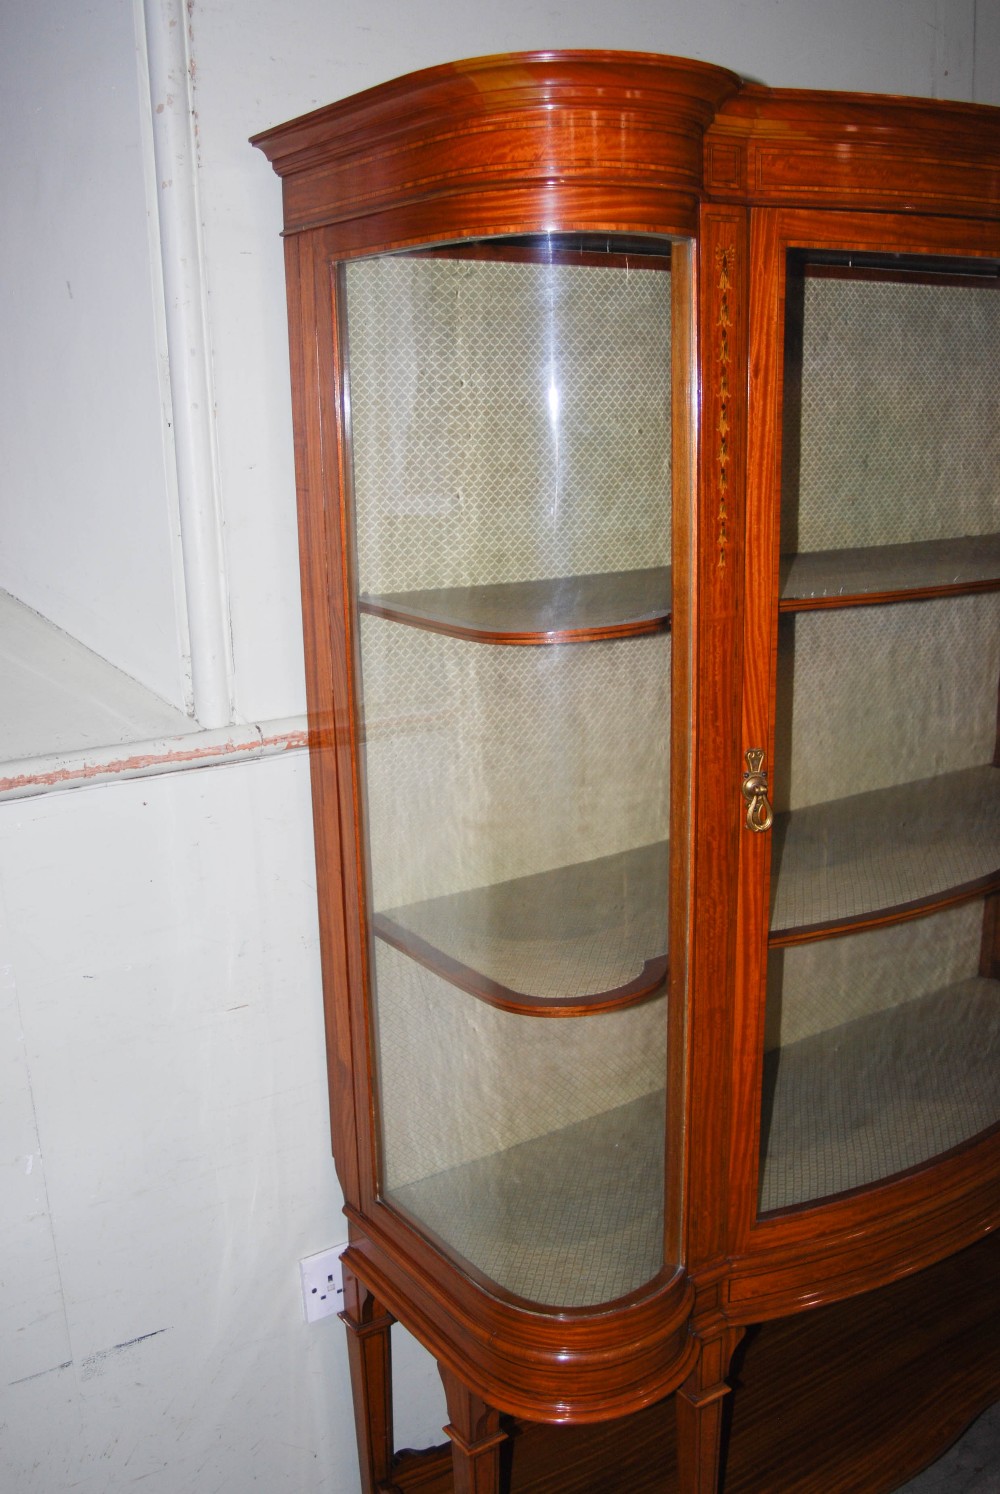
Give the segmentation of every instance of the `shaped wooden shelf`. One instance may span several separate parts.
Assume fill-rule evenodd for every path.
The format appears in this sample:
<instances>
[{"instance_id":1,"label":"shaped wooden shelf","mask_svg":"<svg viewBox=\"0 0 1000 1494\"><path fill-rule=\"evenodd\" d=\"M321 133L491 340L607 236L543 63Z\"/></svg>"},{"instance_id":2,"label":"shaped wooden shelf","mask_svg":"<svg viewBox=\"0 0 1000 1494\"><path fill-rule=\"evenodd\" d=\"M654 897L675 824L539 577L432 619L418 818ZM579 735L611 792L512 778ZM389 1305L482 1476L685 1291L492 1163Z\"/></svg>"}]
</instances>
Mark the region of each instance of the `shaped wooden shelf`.
<instances>
[{"instance_id":1,"label":"shaped wooden shelf","mask_svg":"<svg viewBox=\"0 0 1000 1494\"><path fill-rule=\"evenodd\" d=\"M411 626L477 642L510 645L533 645L591 641L656 633L670 628L671 576L668 566L645 569L473 586L361 595L358 605L361 611Z\"/></svg>"},{"instance_id":2,"label":"shaped wooden shelf","mask_svg":"<svg viewBox=\"0 0 1000 1494\"><path fill-rule=\"evenodd\" d=\"M535 1016L581 1016L636 1004L658 994L666 979L667 844L661 842L585 862L374 913L373 933L453 985L500 1009ZM777 817L774 830L777 865L770 945L775 947L915 916L1000 888L1000 770L986 765L806 808Z\"/></svg>"},{"instance_id":3,"label":"shaped wooden shelf","mask_svg":"<svg viewBox=\"0 0 1000 1494\"><path fill-rule=\"evenodd\" d=\"M657 995L664 985L667 969L667 842L659 842L585 862L376 913L371 922L376 935L461 989L503 1010L538 1016L580 1016L633 1005Z\"/></svg>"},{"instance_id":4,"label":"shaped wooden shelf","mask_svg":"<svg viewBox=\"0 0 1000 1494\"><path fill-rule=\"evenodd\" d=\"M779 611L801 611L908 600L1000 589L1000 533L906 544L810 552L782 556L780 564Z\"/></svg>"},{"instance_id":5,"label":"shaped wooden shelf","mask_svg":"<svg viewBox=\"0 0 1000 1494\"><path fill-rule=\"evenodd\" d=\"M1000 769L985 765L815 805L775 817L773 854L777 871L772 878L773 896L770 945L778 946L922 914L1000 888Z\"/></svg>"}]
</instances>

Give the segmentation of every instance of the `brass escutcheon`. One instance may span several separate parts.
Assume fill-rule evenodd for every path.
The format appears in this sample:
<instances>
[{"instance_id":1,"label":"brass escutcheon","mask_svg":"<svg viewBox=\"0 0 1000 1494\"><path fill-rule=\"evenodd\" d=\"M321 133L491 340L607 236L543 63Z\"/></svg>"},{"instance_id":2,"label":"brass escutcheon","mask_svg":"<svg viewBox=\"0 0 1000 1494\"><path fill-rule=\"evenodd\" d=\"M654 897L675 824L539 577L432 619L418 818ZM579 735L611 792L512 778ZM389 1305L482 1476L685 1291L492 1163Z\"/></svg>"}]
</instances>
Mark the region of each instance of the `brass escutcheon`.
<instances>
[{"instance_id":1,"label":"brass escutcheon","mask_svg":"<svg viewBox=\"0 0 1000 1494\"><path fill-rule=\"evenodd\" d=\"M747 805L746 818L746 827L753 832L760 833L769 829L773 822L773 813L767 796L768 784L767 774L762 770L765 754L763 749L754 748L746 751L745 756L746 767L741 786L742 795Z\"/></svg>"}]
</instances>

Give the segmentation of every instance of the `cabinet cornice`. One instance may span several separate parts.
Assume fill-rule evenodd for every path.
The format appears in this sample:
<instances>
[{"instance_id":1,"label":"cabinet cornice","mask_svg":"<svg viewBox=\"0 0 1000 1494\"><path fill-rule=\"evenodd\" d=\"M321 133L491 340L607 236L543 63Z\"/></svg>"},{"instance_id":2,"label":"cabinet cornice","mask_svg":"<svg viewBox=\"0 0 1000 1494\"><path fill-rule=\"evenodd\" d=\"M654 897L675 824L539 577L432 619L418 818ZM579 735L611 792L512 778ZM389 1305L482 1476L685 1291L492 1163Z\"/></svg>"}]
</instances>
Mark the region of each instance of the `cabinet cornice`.
<instances>
[{"instance_id":1,"label":"cabinet cornice","mask_svg":"<svg viewBox=\"0 0 1000 1494\"><path fill-rule=\"evenodd\" d=\"M901 212L940 212L992 219L1000 186L1000 125L995 108L971 104L904 98L767 89L750 84L723 102L705 137L705 189L713 198L751 202L755 205L807 205Z\"/></svg>"}]
</instances>

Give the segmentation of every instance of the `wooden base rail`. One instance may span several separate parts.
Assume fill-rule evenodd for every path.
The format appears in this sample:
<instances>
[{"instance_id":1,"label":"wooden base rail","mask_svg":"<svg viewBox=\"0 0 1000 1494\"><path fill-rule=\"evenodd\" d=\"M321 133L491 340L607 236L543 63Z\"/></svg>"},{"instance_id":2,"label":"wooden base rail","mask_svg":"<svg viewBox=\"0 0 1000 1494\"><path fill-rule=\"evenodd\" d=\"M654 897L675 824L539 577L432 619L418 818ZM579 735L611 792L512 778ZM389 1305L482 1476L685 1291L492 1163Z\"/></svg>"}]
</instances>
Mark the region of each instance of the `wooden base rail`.
<instances>
[{"instance_id":1,"label":"wooden base rail","mask_svg":"<svg viewBox=\"0 0 1000 1494\"><path fill-rule=\"evenodd\" d=\"M751 1329L737 1349L729 1378L733 1394L721 1387L712 1400L722 1419L722 1494L889 1494L941 1455L980 1412L1000 1398L1000 1236L994 1235L929 1269L868 1294ZM510 1469L500 1483L501 1494L690 1494L681 1479L677 1433L687 1413L679 1404L692 1393L692 1381L678 1395L624 1419L580 1427L550 1426L501 1418L507 1434ZM394 1487L402 1494L453 1494L450 1446L399 1454L393 1466ZM927 1366L926 1345L934 1343L934 1365Z\"/></svg>"}]
</instances>

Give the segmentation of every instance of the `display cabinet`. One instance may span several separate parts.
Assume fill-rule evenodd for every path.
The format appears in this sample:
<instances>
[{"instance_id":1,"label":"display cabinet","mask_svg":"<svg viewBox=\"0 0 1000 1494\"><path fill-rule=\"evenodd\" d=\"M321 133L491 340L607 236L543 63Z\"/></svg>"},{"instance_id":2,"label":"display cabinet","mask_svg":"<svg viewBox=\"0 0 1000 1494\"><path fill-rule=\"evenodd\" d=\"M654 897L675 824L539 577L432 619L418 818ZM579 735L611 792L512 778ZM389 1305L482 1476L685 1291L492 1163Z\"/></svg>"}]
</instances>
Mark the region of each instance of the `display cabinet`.
<instances>
[{"instance_id":1,"label":"display cabinet","mask_svg":"<svg viewBox=\"0 0 1000 1494\"><path fill-rule=\"evenodd\" d=\"M745 1326L885 1285L975 1241L1000 1217L1000 756L1000 443L994 351L1000 339L1000 117L976 106L770 91L698 62L633 54L555 53L481 59L414 74L255 137L282 176L316 834L335 1155L350 1226L345 1307L365 1494L393 1489L389 1333L399 1318L438 1358L448 1401L456 1491L500 1489L501 1412L552 1423L608 1420L674 1396L683 1494L715 1491L729 1360Z\"/></svg>"}]
</instances>

